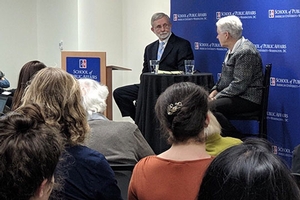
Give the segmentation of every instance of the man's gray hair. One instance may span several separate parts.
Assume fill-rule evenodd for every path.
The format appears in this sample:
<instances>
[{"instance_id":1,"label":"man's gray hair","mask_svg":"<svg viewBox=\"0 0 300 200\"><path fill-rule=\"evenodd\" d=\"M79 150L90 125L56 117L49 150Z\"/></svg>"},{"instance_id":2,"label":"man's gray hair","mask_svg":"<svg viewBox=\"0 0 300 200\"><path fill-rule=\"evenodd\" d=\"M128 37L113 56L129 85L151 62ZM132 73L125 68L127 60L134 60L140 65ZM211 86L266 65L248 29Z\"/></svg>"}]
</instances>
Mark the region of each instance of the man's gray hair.
<instances>
[{"instance_id":1,"label":"man's gray hair","mask_svg":"<svg viewBox=\"0 0 300 200\"><path fill-rule=\"evenodd\" d=\"M154 21L155 21L164 17L165 17L169 20L168 21L170 25L171 23L169 16L164 13L157 13L153 14L153 15L151 19L151 24L152 28L153 26Z\"/></svg>"},{"instance_id":2,"label":"man's gray hair","mask_svg":"<svg viewBox=\"0 0 300 200\"><path fill-rule=\"evenodd\" d=\"M223 32L228 32L232 37L236 39L240 39L242 36L242 31L243 29L241 20L236 16L232 15L231 16L227 16L219 19L216 24L216 25L222 33Z\"/></svg>"}]
</instances>

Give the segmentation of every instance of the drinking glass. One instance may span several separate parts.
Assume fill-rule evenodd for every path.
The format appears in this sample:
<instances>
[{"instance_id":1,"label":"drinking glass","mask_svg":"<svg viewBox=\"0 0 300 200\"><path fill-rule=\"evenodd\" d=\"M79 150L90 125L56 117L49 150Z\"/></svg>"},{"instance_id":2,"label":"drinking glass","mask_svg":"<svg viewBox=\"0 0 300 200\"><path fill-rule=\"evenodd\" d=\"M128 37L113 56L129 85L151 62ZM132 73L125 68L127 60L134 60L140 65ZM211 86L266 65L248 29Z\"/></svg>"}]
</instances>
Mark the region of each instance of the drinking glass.
<instances>
[{"instance_id":1,"label":"drinking glass","mask_svg":"<svg viewBox=\"0 0 300 200\"><path fill-rule=\"evenodd\" d=\"M194 70L194 60L186 60L184 61L185 67L185 74L193 74Z\"/></svg>"},{"instance_id":2,"label":"drinking glass","mask_svg":"<svg viewBox=\"0 0 300 200\"><path fill-rule=\"evenodd\" d=\"M159 65L159 60L151 60L149 61L150 63L150 67L151 73L153 73L157 74L158 73Z\"/></svg>"}]
</instances>

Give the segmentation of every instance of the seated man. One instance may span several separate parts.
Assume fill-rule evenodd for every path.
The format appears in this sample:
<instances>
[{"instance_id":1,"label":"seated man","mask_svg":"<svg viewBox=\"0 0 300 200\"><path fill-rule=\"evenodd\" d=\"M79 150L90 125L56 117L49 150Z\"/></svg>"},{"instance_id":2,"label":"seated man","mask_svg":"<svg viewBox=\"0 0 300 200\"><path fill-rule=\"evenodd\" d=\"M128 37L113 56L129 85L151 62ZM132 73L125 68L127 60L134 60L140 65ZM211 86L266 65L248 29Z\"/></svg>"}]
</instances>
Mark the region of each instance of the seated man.
<instances>
[{"instance_id":1,"label":"seated man","mask_svg":"<svg viewBox=\"0 0 300 200\"><path fill-rule=\"evenodd\" d=\"M91 148L98 151L104 155L110 164L135 164L142 158L149 155L153 155L154 153L136 125L130 122L116 122L108 120L103 114L106 109L106 99L108 95L108 91L107 87L92 79L79 79L78 82L79 82L83 97L83 103L84 107L88 113L88 121L91 128L91 132L90 136L86 142L86 145Z\"/></svg>"},{"instance_id":2,"label":"seated man","mask_svg":"<svg viewBox=\"0 0 300 200\"><path fill-rule=\"evenodd\" d=\"M171 32L172 24L171 24L169 16L163 13L155 13L151 19L151 29L157 36L159 39L145 47L144 60L142 73L150 72L150 68L149 63L150 60L159 60L159 70L172 71L178 71L176 70L184 71L184 60L193 60L194 57L190 42L184 39L177 36ZM113 93L114 98L120 110L123 117L129 116L135 121L135 114L136 110L133 101L137 100L138 96L139 84L134 84L117 88Z\"/></svg>"}]
</instances>

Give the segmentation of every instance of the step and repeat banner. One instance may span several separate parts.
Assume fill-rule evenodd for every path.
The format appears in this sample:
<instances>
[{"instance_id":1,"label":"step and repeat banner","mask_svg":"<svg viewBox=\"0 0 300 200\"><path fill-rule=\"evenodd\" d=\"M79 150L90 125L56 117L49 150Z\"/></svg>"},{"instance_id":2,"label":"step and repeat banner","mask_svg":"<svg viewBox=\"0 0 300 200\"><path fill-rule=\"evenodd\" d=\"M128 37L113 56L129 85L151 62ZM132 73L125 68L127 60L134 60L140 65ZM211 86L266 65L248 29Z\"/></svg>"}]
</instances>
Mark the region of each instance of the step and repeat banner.
<instances>
[{"instance_id":1,"label":"step and repeat banner","mask_svg":"<svg viewBox=\"0 0 300 200\"><path fill-rule=\"evenodd\" d=\"M239 0L230 0L226 1L214 0L207 1L205 0L171 0L171 12L170 17L172 21L172 31L177 35L187 39L191 42L195 56L195 65L197 70L201 72L210 72L214 74L215 81L217 81L221 71L221 66L227 49L221 47L216 36L216 23L219 18L230 15L235 15L239 17L243 24L243 36L253 42L261 54L264 65L272 63L271 83L269 97L269 105L267 114L268 120L268 140L274 144L273 148L274 152L284 158L290 166L293 148L300 143L300 55L300 7L299 0L291 0L287 1L277 0L270 1L252 0L243 1ZM252 123L249 127L253 128ZM244 127L248 127L245 123Z\"/></svg>"}]
</instances>

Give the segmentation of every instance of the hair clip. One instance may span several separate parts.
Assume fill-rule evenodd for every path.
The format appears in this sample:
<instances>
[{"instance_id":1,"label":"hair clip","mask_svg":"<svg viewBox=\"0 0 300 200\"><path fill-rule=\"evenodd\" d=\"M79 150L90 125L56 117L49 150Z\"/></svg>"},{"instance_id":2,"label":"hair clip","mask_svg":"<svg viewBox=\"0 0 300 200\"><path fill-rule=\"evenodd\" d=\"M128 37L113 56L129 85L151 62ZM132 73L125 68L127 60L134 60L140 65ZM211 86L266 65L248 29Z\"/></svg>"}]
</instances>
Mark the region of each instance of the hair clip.
<instances>
[{"instance_id":1,"label":"hair clip","mask_svg":"<svg viewBox=\"0 0 300 200\"><path fill-rule=\"evenodd\" d=\"M172 115L176 112L180 110L182 106L182 103L181 102L177 102L176 104L175 102L175 106L172 104L168 105L167 109L167 113L168 115Z\"/></svg>"}]
</instances>

